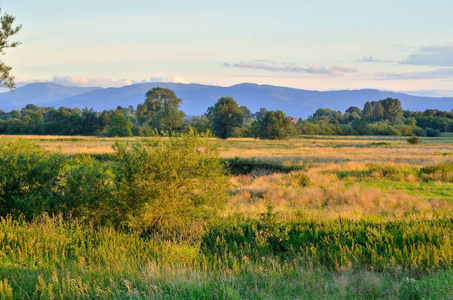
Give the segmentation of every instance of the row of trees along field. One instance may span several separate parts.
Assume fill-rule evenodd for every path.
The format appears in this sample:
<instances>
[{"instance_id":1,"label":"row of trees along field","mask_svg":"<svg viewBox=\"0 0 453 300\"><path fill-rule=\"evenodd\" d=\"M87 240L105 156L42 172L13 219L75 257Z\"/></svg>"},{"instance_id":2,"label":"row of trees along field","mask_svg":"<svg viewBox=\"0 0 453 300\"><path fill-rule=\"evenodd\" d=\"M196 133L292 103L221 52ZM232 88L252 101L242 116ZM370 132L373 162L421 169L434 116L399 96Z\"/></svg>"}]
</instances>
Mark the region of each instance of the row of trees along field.
<instances>
[{"instance_id":1,"label":"row of trees along field","mask_svg":"<svg viewBox=\"0 0 453 300\"><path fill-rule=\"evenodd\" d=\"M172 90L157 87L147 92L144 103L138 105L136 109L132 106L97 112L92 109L40 107L31 104L20 110L13 110L6 113L0 110L0 134L28 134L120 136L150 136L157 131L188 132L190 128L200 133L209 130L219 138L238 137L252 137L264 139L283 139L297 134L308 135L353 135L438 136L443 132L453 132L453 111L447 112L436 110L427 110L423 112L404 111L399 100L390 98L378 101L366 102L363 108L350 107L344 113L326 108L320 108L306 120L293 118L285 115L282 111L267 111L264 107L254 114L245 106L239 106L232 97L222 97L202 116L187 117L180 109L181 101Z\"/></svg>"}]
</instances>

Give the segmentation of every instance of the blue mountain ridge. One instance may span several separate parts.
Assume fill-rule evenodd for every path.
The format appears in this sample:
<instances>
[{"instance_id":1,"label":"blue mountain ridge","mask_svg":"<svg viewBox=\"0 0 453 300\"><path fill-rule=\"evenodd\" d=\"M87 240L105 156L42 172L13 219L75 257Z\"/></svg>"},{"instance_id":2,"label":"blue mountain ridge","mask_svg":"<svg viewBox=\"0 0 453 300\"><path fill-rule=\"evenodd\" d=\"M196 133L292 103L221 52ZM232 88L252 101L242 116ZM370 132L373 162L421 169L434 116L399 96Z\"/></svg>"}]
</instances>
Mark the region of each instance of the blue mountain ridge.
<instances>
[{"instance_id":1,"label":"blue mountain ridge","mask_svg":"<svg viewBox=\"0 0 453 300\"><path fill-rule=\"evenodd\" d=\"M182 99L181 110L188 115L201 115L221 97L226 96L231 96L241 105L247 106L253 113L263 107L269 110L282 110L288 115L305 118L312 114L319 108L327 108L343 111L352 106L363 108L364 102L380 100L390 97L399 99L406 110L421 111L428 109L437 109L445 111L453 110L453 97L446 97L442 98L414 96L402 93L377 90L373 89L322 91L306 90L268 85L261 85L250 83L244 83L226 87L197 84L167 83L155 82L134 84L121 87L102 88L96 87L70 87L46 82L44 83L33 83L18 88L11 94L10 92L0 93L0 108L6 111L14 109L20 109L29 104L41 106L91 108L97 111L101 111L105 109L114 109L118 106L127 107L131 105L135 107L139 104L144 102L146 92L154 87L162 87L174 90L177 96Z\"/></svg>"}]
</instances>

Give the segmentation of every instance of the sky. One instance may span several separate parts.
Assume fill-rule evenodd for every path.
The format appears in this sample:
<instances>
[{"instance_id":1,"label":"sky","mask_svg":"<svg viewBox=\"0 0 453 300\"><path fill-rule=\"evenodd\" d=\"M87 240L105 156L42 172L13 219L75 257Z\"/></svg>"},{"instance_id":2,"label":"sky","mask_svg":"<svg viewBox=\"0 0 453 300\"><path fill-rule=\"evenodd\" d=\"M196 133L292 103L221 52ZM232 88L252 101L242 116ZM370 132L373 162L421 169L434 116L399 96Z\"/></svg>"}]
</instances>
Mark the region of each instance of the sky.
<instances>
[{"instance_id":1,"label":"sky","mask_svg":"<svg viewBox=\"0 0 453 300\"><path fill-rule=\"evenodd\" d=\"M282 86L313 90L327 90L373 88L430 96L453 96L453 1L449 0L375 0L298 1L286 0L230 0L226 1L204 0L168 0L164 1L142 0L83 0L73 1L51 0L0 0L1 14L7 13L16 17L16 24L22 24L22 30L10 40L22 42L19 47L7 50L0 60L12 67L18 84L39 81L48 81L66 85L93 86L120 86L140 82L157 81L206 84L228 86L244 82Z\"/></svg>"}]
</instances>

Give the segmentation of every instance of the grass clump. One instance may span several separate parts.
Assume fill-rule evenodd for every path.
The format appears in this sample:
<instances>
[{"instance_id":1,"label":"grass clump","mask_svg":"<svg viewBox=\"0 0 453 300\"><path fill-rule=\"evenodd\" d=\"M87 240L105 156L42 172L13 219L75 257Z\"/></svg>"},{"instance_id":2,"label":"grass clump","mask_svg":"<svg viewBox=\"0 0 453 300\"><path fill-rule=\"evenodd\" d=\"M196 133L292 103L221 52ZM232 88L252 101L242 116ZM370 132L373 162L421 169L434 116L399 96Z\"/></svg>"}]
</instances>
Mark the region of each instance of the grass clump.
<instances>
[{"instance_id":1,"label":"grass clump","mask_svg":"<svg viewBox=\"0 0 453 300\"><path fill-rule=\"evenodd\" d=\"M287 166L278 161L266 161L254 159L248 159L236 157L232 159L225 159L224 162L226 166L226 170L233 175L249 175L247 174L256 175L267 175L275 173L288 173L295 170L300 170L303 168L299 166Z\"/></svg>"},{"instance_id":2,"label":"grass clump","mask_svg":"<svg viewBox=\"0 0 453 300\"><path fill-rule=\"evenodd\" d=\"M446 182L453 183L453 162L446 162L448 163L444 163L433 165L427 166L420 169L419 176L422 180L426 181L430 181L430 180Z\"/></svg>"},{"instance_id":3,"label":"grass clump","mask_svg":"<svg viewBox=\"0 0 453 300\"><path fill-rule=\"evenodd\" d=\"M410 144L414 144L412 145L419 144L421 142L421 138L417 136L411 136L413 137L407 138L407 142Z\"/></svg>"}]
</instances>

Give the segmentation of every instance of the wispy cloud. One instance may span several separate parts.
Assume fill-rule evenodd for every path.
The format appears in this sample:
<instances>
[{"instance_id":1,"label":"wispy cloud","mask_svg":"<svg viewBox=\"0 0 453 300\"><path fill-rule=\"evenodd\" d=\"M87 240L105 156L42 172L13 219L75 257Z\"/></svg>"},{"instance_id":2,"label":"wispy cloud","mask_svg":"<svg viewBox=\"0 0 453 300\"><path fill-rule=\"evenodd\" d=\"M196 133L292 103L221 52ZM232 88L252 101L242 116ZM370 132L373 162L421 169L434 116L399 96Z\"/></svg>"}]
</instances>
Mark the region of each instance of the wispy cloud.
<instances>
[{"instance_id":1,"label":"wispy cloud","mask_svg":"<svg viewBox=\"0 0 453 300\"><path fill-rule=\"evenodd\" d=\"M416 72L394 73L376 73L372 76L380 79L395 80L403 80L426 79L432 79L453 78L453 68L442 68L436 70L420 72Z\"/></svg>"},{"instance_id":2,"label":"wispy cloud","mask_svg":"<svg viewBox=\"0 0 453 300\"><path fill-rule=\"evenodd\" d=\"M401 64L413 65L426 66L443 66L448 67L453 66L453 43L447 43L449 44L436 45L424 47L420 48L417 53L409 55L405 60L401 61Z\"/></svg>"},{"instance_id":3,"label":"wispy cloud","mask_svg":"<svg viewBox=\"0 0 453 300\"><path fill-rule=\"evenodd\" d=\"M250 62L228 63L223 63L224 66L230 68L239 68L246 69L263 70L273 72L305 73L310 74L320 74L332 76L341 76L345 73L353 73L358 71L353 68L344 67L338 66L329 66L331 67L320 66L300 67L293 63L281 63L268 60L255 60Z\"/></svg>"},{"instance_id":4,"label":"wispy cloud","mask_svg":"<svg viewBox=\"0 0 453 300\"><path fill-rule=\"evenodd\" d=\"M393 62L388 60L375 59L372 55L367 55L369 56L364 56L363 58L358 61L363 62L379 62L381 63L386 62L384 63Z\"/></svg>"},{"instance_id":5,"label":"wispy cloud","mask_svg":"<svg viewBox=\"0 0 453 300\"><path fill-rule=\"evenodd\" d=\"M130 85L134 83L132 80L126 79L122 79L100 78L90 78L79 76L66 76L54 75L49 81L54 83L63 85L68 86L83 86L87 87L89 86L112 87L119 87L127 85Z\"/></svg>"},{"instance_id":6,"label":"wispy cloud","mask_svg":"<svg viewBox=\"0 0 453 300\"><path fill-rule=\"evenodd\" d=\"M416 96L436 97L453 97L453 90L416 90L414 91L401 91L404 92L404 93Z\"/></svg>"},{"instance_id":7,"label":"wispy cloud","mask_svg":"<svg viewBox=\"0 0 453 300\"><path fill-rule=\"evenodd\" d=\"M164 82L181 83L190 83L190 82L183 78L179 76L151 76L149 80L151 82Z\"/></svg>"},{"instance_id":8,"label":"wispy cloud","mask_svg":"<svg viewBox=\"0 0 453 300\"><path fill-rule=\"evenodd\" d=\"M17 87L23 86L30 83L41 82L50 82L66 86L70 86L91 87L95 86L98 87L120 87L124 86L138 83L151 82L162 82L185 83L190 83L182 77L176 76L152 76L148 79L138 80L124 79L102 78L91 78L80 76L67 76L55 75L49 79L38 79L20 78L16 81Z\"/></svg>"}]
</instances>

